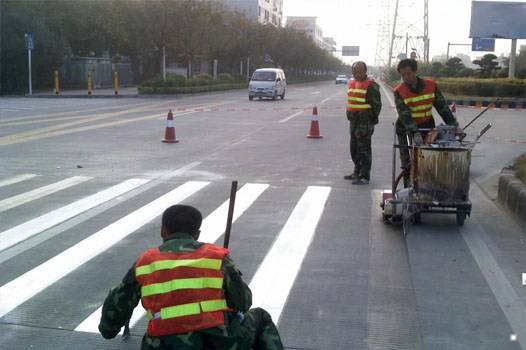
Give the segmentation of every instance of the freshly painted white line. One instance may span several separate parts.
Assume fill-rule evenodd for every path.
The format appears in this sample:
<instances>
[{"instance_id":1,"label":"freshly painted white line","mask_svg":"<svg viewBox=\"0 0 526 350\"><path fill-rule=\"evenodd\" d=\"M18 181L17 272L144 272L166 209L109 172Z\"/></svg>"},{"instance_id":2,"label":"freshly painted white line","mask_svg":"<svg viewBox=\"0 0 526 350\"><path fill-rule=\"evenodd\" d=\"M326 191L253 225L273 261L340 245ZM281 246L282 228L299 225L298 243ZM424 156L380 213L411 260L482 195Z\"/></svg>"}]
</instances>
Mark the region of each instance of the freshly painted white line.
<instances>
[{"instance_id":1,"label":"freshly painted white line","mask_svg":"<svg viewBox=\"0 0 526 350\"><path fill-rule=\"evenodd\" d=\"M459 227L460 232L470 250L473 257L480 269L495 297L500 307L507 319L522 349L526 349L526 307L497 262L486 244L480 236L484 229L480 224L473 221L468 225Z\"/></svg>"},{"instance_id":2,"label":"freshly painted white line","mask_svg":"<svg viewBox=\"0 0 526 350\"><path fill-rule=\"evenodd\" d=\"M289 120L295 117L304 113L304 111L299 111L279 121L279 123L284 123Z\"/></svg>"},{"instance_id":3,"label":"freshly painted white line","mask_svg":"<svg viewBox=\"0 0 526 350\"><path fill-rule=\"evenodd\" d=\"M22 175L15 176L15 177L0 181L0 187L2 187L17 183L39 176L35 174L20 174Z\"/></svg>"},{"instance_id":4,"label":"freshly painted white line","mask_svg":"<svg viewBox=\"0 0 526 350\"><path fill-rule=\"evenodd\" d=\"M59 191L73 186L92 179L91 177L81 176L75 176L49 185L47 185L12 197L0 201L0 212L8 210L26 203L46 196Z\"/></svg>"},{"instance_id":5,"label":"freshly painted white line","mask_svg":"<svg viewBox=\"0 0 526 350\"><path fill-rule=\"evenodd\" d=\"M109 248L158 216L169 206L180 202L205 187L210 183L191 181L182 185L109 225L38 266L0 287L0 317L2 317L32 297L88 261Z\"/></svg>"},{"instance_id":6,"label":"freshly painted white line","mask_svg":"<svg viewBox=\"0 0 526 350\"><path fill-rule=\"evenodd\" d=\"M227 217L229 201L228 200L206 217L203 221L201 227L201 233L198 241L209 243L214 243L224 232L226 225L225 217ZM246 183L236 194L236 204L234 209L234 213L232 221L235 222L255 201L268 187L268 184L258 184ZM78 325L75 329L75 331L98 333L98 325L101 317L102 305ZM134 327L139 320L145 316L145 311L142 307L138 306L134 310L130 323L130 327Z\"/></svg>"},{"instance_id":7,"label":"freshly painted white line","mask_svg":"<svg viewBox=\"0 0 526 350\"><path fill-rule=\"evenodd\" d=\"M140 186L150 181L147 179L130 179L119 184L79 200L63 207L57 209L0 233L0 252L20 242L56 225L112 199Z\"/></svg>"},{"instance_id":8,"label":"freshly painted white line","mask_svg":"<svg viewBox=\"0 0 526 350\"><path fill-rule=\"evenodd\" d=\"M297 204L273 245L261 264L250 283L250 287L253 293L253 306L265 308L271 315L273 320L278 323L287 298L299 271L305 255L314 236L317 225L320 219L330 192L331 187L309 186Z\"/></svg>"},{"instance_id":9,"label":"freshly painted white line","mask_svg":"<svg viewBox=\"0 0 526 350\"><path fill-rule=\"evenodd\" d=\"M331 99L331 97L329 97L325 99L320 102L320 104L323 104Z\"/></svg>"},{"instance_id":10,"label":"freshly painted white line","mask_svg":"<svg viewBox=\"0 0 526 350\"><path fill-rule=\"evenodd\" d=\"M392 96L393 94L392 92L387 90L385 87L385 83L381 82L379 84L381 87L391 106L391 107L395 108L395 104Z\"/></svg>"},{"instance_id":11,"label":"freshly painted white line","mask_svg":"<svg viewBox=\"0 0 526 350\"><path fill-rule=\"evenodd\" d=\"M319 94L322 92L318 91L315 91L310 94L316 95L314 94Z\"/></svg>"}]
</instances>

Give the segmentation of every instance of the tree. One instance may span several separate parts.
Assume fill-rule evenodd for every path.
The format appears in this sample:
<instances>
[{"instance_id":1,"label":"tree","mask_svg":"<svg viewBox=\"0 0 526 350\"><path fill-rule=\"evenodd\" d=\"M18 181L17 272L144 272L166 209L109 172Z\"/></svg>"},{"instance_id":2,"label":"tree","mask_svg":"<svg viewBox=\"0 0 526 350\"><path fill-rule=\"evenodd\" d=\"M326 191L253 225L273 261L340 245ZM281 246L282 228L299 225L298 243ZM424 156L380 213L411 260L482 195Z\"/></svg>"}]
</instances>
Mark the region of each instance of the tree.
<instances>
[{"instance_id":1,"label":"tree","mask_svg":"<svg viewBox=\"0 0 526 350\"><path fill-rule=\"evenodd\" d=\"M496 70L500 68L499 66L498 68L498 62L493 61L498 58L497 57L497 56L493 54L485 54L481 59L475 60L474 59L473 63L480 66L479 70L481 78L482 77L490 77L495 75Z\"/></svg>"}]
</instances>

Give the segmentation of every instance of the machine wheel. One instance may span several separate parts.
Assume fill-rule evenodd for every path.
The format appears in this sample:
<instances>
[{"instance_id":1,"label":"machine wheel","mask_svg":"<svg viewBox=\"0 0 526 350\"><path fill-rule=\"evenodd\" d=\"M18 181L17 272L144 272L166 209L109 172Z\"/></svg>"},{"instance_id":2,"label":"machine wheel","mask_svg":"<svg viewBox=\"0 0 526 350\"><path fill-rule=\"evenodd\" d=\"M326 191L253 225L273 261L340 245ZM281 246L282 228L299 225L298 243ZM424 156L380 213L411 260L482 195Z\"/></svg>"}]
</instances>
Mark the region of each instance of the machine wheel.
<instances>
[{"instance_id":1,"label":"machine wheel","mask_svg":"<svg viewBox=\"0 0 526 350\"><path fill-rule=\"evenodd\" d=\"M252 101L253 100L253 96L249 96L249 100Z\"/></svg>"},{"instance_id":2,"label":"machine wheel","mask_svg":"<svg viewBox=\"0 0 526 350\"><path fill-rule=\"evenodd\" d=\"M465 212L457 212L456 215L456 221L458 226L463 226L465 220L467 215Z\"/></svg>"}]
</instances>

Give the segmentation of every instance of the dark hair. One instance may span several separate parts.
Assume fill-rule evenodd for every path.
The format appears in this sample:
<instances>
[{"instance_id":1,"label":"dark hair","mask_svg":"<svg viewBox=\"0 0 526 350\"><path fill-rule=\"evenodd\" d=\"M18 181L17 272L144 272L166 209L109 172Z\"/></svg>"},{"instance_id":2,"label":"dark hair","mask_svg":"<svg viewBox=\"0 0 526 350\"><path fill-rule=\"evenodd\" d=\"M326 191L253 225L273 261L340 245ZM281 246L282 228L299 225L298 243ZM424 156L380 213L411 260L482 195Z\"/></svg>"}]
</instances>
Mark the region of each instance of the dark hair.
<instances>
[{"instance_id":1,"label":"dark hair","mask_svg":"<svg viewBox=\"0 0 526 350\"><path fill-rule=\"evenodd\" d=\"M169 234L180 232L188 233L194 235L198 232L202 222L202 215L196 208L186 205L173 205L165 210L162 216L162 226L166 229Z\"/></svg>"},{"instance_id":2,"label":"dark hair","mask_svg":"<svg viewBox=\"0 0 526 350\"><path fill-rule=\"evenodd\" d=\"M399 73L402 68L410 67L413 72L416 72L418 68L418 66L417 61L413 59L404 59L400 61L397 66L397 70Z\"/></svg>"},{"instance_id":3,"label":"dark hair","mask_svg":"<svg viewBox=\"0 0 526 350\"><path fill-rule=\"evenodd\" d=\"M355 67L359 65L363 65L365 69L366 72L367 70L367 66L365 62L361 61L357 61L353 63L351 69L355 69Z\"/></svg>"}]
</instances>

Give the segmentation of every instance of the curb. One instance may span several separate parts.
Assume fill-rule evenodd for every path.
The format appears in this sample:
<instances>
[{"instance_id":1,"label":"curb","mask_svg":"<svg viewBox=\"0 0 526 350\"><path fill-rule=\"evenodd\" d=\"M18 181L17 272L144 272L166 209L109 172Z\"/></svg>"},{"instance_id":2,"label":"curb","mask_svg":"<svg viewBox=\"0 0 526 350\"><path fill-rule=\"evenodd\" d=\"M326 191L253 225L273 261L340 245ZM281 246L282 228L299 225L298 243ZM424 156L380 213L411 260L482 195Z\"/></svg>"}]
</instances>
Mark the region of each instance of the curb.
<instances>
[{"instance_id":1,"label":"curb","mask_svg":"<svg viewBox=\"0 0 526 350\"><path fill-rule=\"evenodd\" d=\"M512 100L508 101L502 100L504 101L497 101L492 109L508 110L512 110L521 111L526 110L526 101L514 101ZM479 101L471 100L463 100L447 99L448 106L455 103L455 105L462 107L484 108L490 105L494 101L486 100Z\"/></svg>"},{"instance_id":2,"label":"curb","mask_svg":"<svg viewBox=\"0 0 526 350\"><path fill-rule=\"evenodd\" d=\"M526 230L526 184L517 178L515 176L515 169L511 165L504 168L499 175L498 192L498 199L499 204L509 211L511 214L517 221L523 230Z\"/></svg>"}]
</instances>

